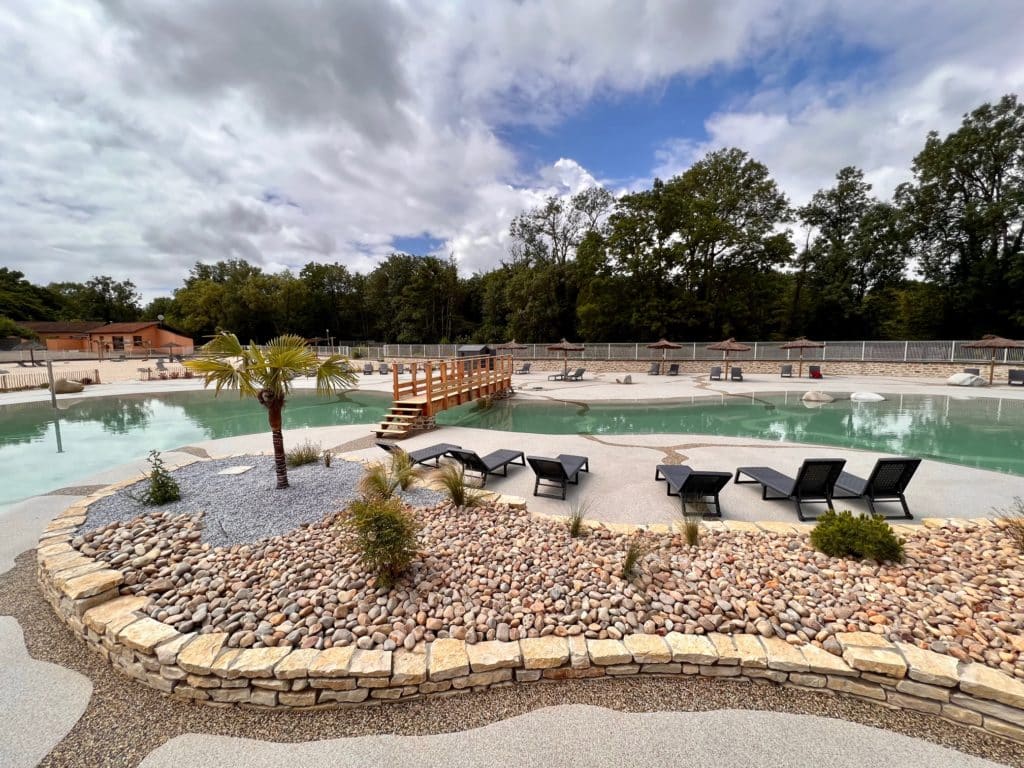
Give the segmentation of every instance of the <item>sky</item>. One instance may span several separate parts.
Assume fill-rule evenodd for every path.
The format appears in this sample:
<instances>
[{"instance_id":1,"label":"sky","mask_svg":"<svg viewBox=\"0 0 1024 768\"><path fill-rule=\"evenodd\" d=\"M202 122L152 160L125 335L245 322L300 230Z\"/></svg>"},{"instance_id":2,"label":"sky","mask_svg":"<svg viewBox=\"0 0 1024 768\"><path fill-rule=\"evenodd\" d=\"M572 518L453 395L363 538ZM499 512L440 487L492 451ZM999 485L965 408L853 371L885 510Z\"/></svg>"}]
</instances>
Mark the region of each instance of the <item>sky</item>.
<instances>
[{"instance_id":1,"label":"sky","mask_svg":"<svg viewBox=\"0 0 1024 768\"><path fill-rule=\"evenodd\" d=\"M365 273L395 250L455 257L463 274L494 268L507 254L509 220L552 195L567 195L600 183L618 195L680 173L712 149L737 146L765 165L795 206L803 203L846 165L859 166L882 200L911 175L911 163L931 129L944 135L957 128L965 112L1008 93L1024 93L1020 0L851 0L666 0L428 1L186 0L5 0L0 11L0 261L38 284L107 275L134 281L146 300L173 292L195 262L242 258L274 272L316 262L338 262Z\"/></svg>"}]
</instances>

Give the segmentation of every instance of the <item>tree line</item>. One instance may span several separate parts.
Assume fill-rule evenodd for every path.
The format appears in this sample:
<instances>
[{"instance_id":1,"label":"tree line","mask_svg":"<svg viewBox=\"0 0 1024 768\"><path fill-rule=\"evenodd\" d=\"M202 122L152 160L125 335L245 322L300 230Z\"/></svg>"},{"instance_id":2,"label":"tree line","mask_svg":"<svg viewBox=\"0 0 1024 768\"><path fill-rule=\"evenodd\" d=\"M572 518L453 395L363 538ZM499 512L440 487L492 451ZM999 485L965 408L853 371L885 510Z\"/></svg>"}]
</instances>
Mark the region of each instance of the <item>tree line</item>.
<instances>
[{"instance_id":1,"label":"tree line","mask_svg":"<svg viewBox=\"0 0 1024 768\"><path fill-rule=\"evenodd\" d=\"M817 339L964 338L991 332L1020 338L1024 333L1024 107L1010 95L966 114L959 128L945 137L930 133L912 165L912 179L900 185L890 201L877 199L860 168L841 168L832 185L816 192L805 206L793 207L763 164L736 147L710 152L680 175L617 198L603 188L590 188L569 198L552 197L512 219L508 255L496 269L461 278L455 259L394 253L367 274L355 273L342 264L307 263L299 272L269 273L241 259L194 265L181 288L144 306L132 282L99 275L84 283L30 284L21 273L0 267L0 314L13 320L86 319L110 321L165 318L166 323L198 338L225 329L259 342L287 332L318 339L423 343L515 339L540 343L561 338L612 342L660 337L701 341L726 337L776 339L804 335Z\"/></svg>"}]
</instances>

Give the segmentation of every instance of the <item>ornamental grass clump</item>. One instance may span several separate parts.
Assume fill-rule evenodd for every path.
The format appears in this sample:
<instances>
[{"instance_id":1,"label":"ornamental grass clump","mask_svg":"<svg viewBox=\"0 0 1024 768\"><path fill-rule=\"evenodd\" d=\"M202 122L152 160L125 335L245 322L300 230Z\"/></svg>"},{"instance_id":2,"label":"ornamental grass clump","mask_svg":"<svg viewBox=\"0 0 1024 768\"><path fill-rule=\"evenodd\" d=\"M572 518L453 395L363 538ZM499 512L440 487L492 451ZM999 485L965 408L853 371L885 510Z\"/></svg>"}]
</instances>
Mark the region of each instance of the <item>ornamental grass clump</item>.
<instances>
[{"instance_id":1,"label":"ornamental grass clump","mask_svg":"<svg viewBox=\"0 0 1024 768\"><path fill-rule=\"evenodd\" d=\"M586 530L583 524L586 516L589 511L591 504L590 500L583 500L572 503L569 519L569 533L572 538L578 538L586 535Z\"/></svg>"},{"instance_id":2,"label":"ornamental grass clump","mask_svg":"<svg viewBox=\"0 0 1024 768\"><path fill-rule=\"evenodd\" d=\"M437 480L453 505L460 507L476 507L483 505L483 494L473 489L467 485L464 474L459 467L453 464L448 464L441 469L437 476Z\"/></svg>"},{"instance_id":3,"label":"ornamental grass clump","mask_svg":"<svg viewBox=\"0 0 1024 768\"><path fill-rule=\"evenodd\" d=\"M885 561L902 562L904 557L903 540L897 537L890 525L881 517L864 515L854 516L849 510L838 513L831 510L821 515L810 536L811 543L824 554L836 557L868 558L881 562Z\"/></svg>"},{"instance_id":4,"label":"ornamental grass clump","mask_svg":"<svg viewBox=\"0 0 1024 768\"><path fill-rule=\"evenodd\" d=\"M1001 511L997 520L1001 523L1003 528L1020 551L1024 553L1024 498L1019 497L1015 497L1012 506Z\"/></svg>"},{"instance_id":5,"label":"ornamental grass clump","mask_svg":"<svg viewBox=\"0 0 1024 768\"><path fill-rule=\"evenodd\" d=\"M636 574L639 564L648 551L647 547L639 535L636 535L630 542L627 548L623 561L621 576L623 579L632 580Z\"/></svg>"},{"instance_id":6,"label":"ornamental grass clump","mask_svg":"<svg viewBox=\"0 0 1024 768\"><path fill-rule=\"evenodd\" d=\"M293 468L308 464L317 463L321 455L321 445L307 440L301 444L292 448L286 452L286 462L288 467Z\"/></svg>"},{"instance_id":7,"label":"ornamental grass clump","mask_svg":"<svg viewBox=\"0 0 1024 768\"><path fill-rule=\"evenodd\" d=\"M379 586L390 587L407 568L417 554L417 542L418 526L413 515L397 497L365 497L352 502L342 523L351 532L353 539L352 544L362 563L368 570L376 574Z\"/></svg>"},{"instance_id":8,"label":"ornamental grass clump","mask_svg":"<svg viewBox=\"0 0 1024 768\"><path fill-rule=\"evenodd\" d=\"M148 461L151 467L148 477L148 485L140 496L132 496L138 501L146 505L157 506L180 500L181 496L179 485L165 468L159 451L153 450L149 454Z\"/></svg>"},{"instance_id":9,"label":"ornamental grass clump","mask_svg":"<svg viewBox=\"0 0 1024 768\"><path fill-rule=\"evenodd\" d=\"M408 453L401 450L395 450L388 462L376 462L368 466L358 485L359 491L367 498L373 497L387 499L393 497L398 490L407 490L420 475L420 470L416 469Z\"/></svg>"}]
</instances>

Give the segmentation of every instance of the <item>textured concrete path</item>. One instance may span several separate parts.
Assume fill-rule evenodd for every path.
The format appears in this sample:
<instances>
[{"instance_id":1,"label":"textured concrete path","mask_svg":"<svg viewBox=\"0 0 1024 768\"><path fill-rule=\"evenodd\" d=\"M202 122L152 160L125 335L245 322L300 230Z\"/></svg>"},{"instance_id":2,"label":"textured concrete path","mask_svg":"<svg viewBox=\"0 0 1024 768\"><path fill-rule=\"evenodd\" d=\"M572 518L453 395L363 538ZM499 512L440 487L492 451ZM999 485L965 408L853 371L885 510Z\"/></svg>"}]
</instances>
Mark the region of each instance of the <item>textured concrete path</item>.
<instances>
[{"instance_id":1,"label":"textured concrete path","mask_svg":"<svg viewBox=\"0 0 1024 768\"><path fill-rule=\"evenodd\" d=\"M972 757L924 741L857 724L822 717L733 710L709 712L633 714L580 705L565 705L543 709L474 730L434 736L381 736L288 744L190 734L170 740L143 760L142 768L278 768L282 765L329 765L334 768L408 765L470 768L509 764L522 768L558 765L567 768L578 768L674 765L678 766L822 768L993 768L999 764Z\"/></svg>"},{"instance_id":2,"label":"textured concrete path","mask_svg":"<svg viewBox=\"0 0 1024 768\"><path fill-rule=\"evenodd\" d=\"M0 618L0 691L2 698L0 705L0 765L4 768L33 768L71 729L86 710L92 691L92 684L85 676L50 663L37 661L28 656L21 628L15 619L5 616Z\"/></svg>"}]
</instances>

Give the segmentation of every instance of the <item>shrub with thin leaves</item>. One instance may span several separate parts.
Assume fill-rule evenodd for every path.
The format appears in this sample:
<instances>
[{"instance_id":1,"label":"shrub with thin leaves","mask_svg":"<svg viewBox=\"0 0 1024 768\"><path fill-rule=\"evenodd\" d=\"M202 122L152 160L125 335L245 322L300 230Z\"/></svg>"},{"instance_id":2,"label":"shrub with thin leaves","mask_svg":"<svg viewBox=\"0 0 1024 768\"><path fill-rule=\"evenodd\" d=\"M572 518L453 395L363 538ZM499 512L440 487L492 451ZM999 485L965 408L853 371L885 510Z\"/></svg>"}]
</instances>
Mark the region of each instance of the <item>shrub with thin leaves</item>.
<instances>
[{"instance_id":1,"label":"shrub with thin leaves","mask_svg":"<svg viewBox=\"0 0 1024 768\"><path fill-rule=\"evenodd\" d=\"M635 536L630 542L627 548L623 561L621 577L630 581L635 576L639 564L642 559L647 553L647 548L640 536Z\"/></svg>"},{"instance_id":2,"label":"shrub with thin leaves","mask_svg":"<svg viewBox=\"0 0 1024 768\"><path fill-rule=\"evenodd\" d=\"M589 511L591 504L589 500L585 500L572 503L569 519L569 530L571 538L577 538L585 535L586 530L583 524L586 516Z\"/></svg>"},{"instance_id":3,"label":"shrub with thin leaves","mask_svg":"<svg viewBox=\"0 0 1024 768\"><path fill-rule=\"evenodd\" d=\"M455 464L447 464L440 471L437 476L438 481L451 502L457 507L473 507L480 506L483 502L483 495L466 484L464 473Z\"/></svg>"},{"instance_id":4,"label":"shrub with thin leaves","mask_svg":"<svg viewBox=\"0 0 1024 768\"><path fill-rule=\"evenodd\" d=\"M403 504L400 498L369 497L353 501L350 505L343 523L353 534L353 546L364 566L376 575L380 586L390 587L407 568L417 554L417 540L418 526L413 515Z\"/></svg>"},{"instance_id":5,"label":"shrub with thin leaves","mask_svg":"<svg viewBox=\"0 0 1024 768\"><path fill-rule=\"evenodd\" d=\"M695 546L699 544L700 534L700 522L708 509L707 503L700 498L689 503L687 511L681 511L681 516L683 528L683 533L688 546Z\"/></svg>"},{"instance_id":6,"label":"shrub with thin leaves","mask_svg":"<svg viewBox=\"0 0 1024 768\"><path fill-rule=\"evenodd\" d=\"M321 455L321 447L319 443L313 443L307 440L296 446L286 452L286 460L287 466L292 468L300 466L319 462Z\"/></svg>"},{"instance_id":7,"label":"shrub with thin leaves","mask_svg":"<svg viewBox=\"0 0 1024 768\"><path fill-rule=\"evenodd\" d=\"M165 468L159 451L153 450L149 454L148 461L151 467L148 477L148 485L140 496L133 496L136 500L146 505L157 506L179 500L181 496L179 485Z\"/></svg>"},{"instance_id":8,"label":"shrub with thin leaves","mask_svg":"<svg viewBox=\"0 0 1024 768\"><path fill-rule=\"evenodd\" d=\"M1019 497L1015 497L1012 505L1006 509L998 510L999 514L997 519L1002 525L1003 530L1005 530L1017 547L1024 553L1024 498Z\"/></svg>"},{"instance_id":9,"label":"shrub with thin leaves","mask_svg":"<svg viewBox=\"0 0 1024 768\"><path fill-rule=\"evenodd\" d=\"M361 493L366 497L390 498L400 489L407 490L420 475L420 470L416 469L409 454L401 450L395 450L387 462L376 462L368 466L358 486Z\"/></svg>"},{"instance_id":10,"label":"shrub with thin leaves","mask_svg":"<svg viewBox=\"0 0 1024 768\"><path fill-rule=\"evenodd\" d=\"M831 510L821 515L810 536L811 542L819 551L834 557L869 558L880 562L884 561L903 562L903 540L897 537L890 525L881 517L865 515L854 516L851 511L835 512Z\"/></svg>"}]
</instances>

